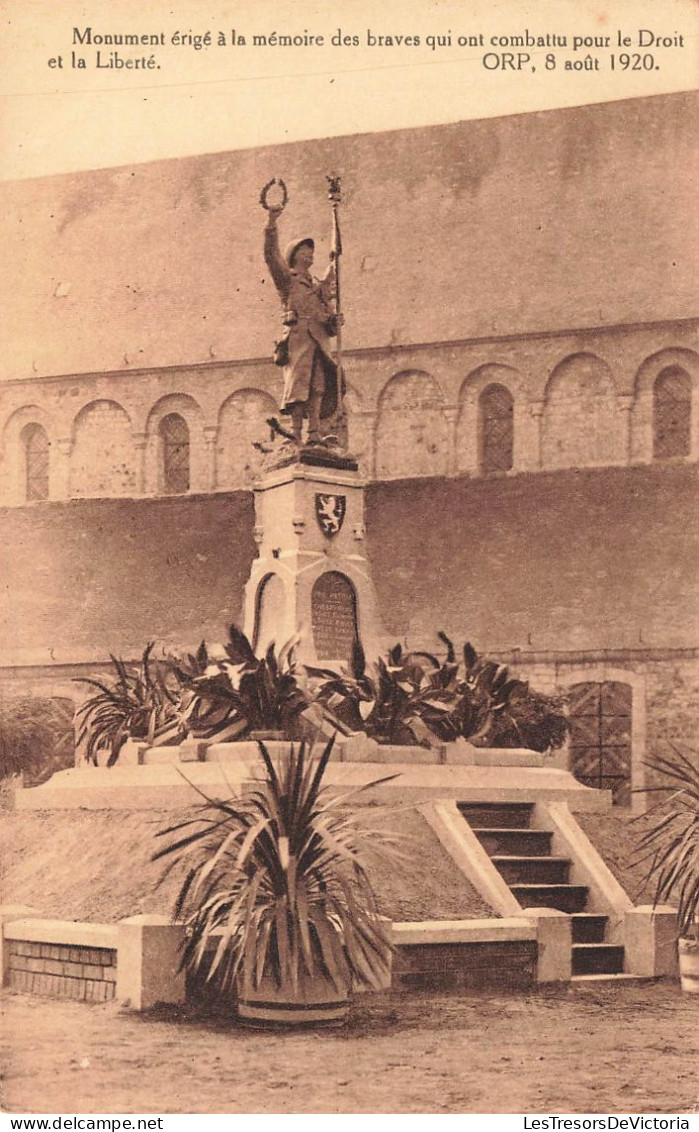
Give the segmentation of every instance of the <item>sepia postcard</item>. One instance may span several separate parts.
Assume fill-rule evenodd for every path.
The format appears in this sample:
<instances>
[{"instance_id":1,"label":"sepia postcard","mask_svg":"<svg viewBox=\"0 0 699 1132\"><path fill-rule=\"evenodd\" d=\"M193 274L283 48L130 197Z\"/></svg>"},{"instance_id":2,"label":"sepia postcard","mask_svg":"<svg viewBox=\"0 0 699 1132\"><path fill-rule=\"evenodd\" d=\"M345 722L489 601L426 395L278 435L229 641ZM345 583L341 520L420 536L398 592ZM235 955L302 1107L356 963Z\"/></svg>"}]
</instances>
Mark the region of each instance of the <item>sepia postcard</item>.
<instances>
[{"instance_id":1,"label":"sepia postcard","mask_svg":"<svg viewBox=\"0 0 699 1132\"><path fill-rule=\"evenodd\" d=\"M151 0L0 0L0 997L0 1128L39 1127L22 1119L48 1113L47 1128L166 1129L238 1115L454 1115L515 1128L696 1129L699 1094L696 1033L699 630L697 467L699 448L697 145L699 10L694 0L384 0Z\"/></svg>"}]
</instances>

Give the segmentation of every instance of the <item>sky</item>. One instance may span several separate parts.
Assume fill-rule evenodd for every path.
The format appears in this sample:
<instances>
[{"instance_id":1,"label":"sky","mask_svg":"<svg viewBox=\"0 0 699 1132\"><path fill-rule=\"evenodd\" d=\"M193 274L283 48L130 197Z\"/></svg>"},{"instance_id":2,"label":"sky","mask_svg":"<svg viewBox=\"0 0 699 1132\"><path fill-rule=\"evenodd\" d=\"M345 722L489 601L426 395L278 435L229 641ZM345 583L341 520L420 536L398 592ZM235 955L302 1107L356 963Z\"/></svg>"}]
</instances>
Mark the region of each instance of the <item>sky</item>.
<instances>
[{"instance_id":1,"label":"sky","mask_svg":"<svg viewBox=\"0 0 699 1132\"><path fill-rule=\"evenodd\" d=\"M149 0L0 0L0 179L9 180L320 137L394 129L687 90L697 87L699 10L696 0L615 0L533 0L332 0L210 0ZM511 45L516 37L565 37L566 44ZM108 36L146 36L146 44L109 44ZM268 40L273 33L301 39L290 47ZM253 44L254 35L267 37L268 42Z\"/></svg>"}]
</instances>

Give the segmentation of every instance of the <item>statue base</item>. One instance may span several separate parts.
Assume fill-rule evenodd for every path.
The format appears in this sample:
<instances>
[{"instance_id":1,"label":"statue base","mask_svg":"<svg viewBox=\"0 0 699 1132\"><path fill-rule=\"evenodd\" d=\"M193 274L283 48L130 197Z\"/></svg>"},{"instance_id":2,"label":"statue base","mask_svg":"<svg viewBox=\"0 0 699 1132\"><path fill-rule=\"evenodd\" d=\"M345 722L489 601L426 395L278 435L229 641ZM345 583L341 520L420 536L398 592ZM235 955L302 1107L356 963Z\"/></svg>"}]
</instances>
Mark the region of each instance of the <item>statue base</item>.
<instances>
[{"instance_id":1,"label":"statue base","mask_svg":"<svg viewBox=\"0 0 699 1132\"><path fill-rule=\"evenodd\" d=\"M365 544L364 513L364 486L352 457L321 446L306 446L286 455L278 464L265 470L254 486L256 524L255 533L259 556L254 560L246 589L244 629L258 655L273 641L279 647L299 633L298 657L303 663L336 666L349 660L354 642L359 640L370 658L380 654L384 642Z\"/></svg>"},{"instance_id":2,"label":"statue base","mask_svg":"<svg viewBox=\"0 0 699 1132\"><path fill-rule=\"evenodd\" d=\"M345 471L358 472L358 462L353 456L339 449L319 444L311 444L299 445L287 441L276 453L271 453L265 468L265 474L277 469L290 467L295 464L338 469Z\"/></svg>"}]
</instances>

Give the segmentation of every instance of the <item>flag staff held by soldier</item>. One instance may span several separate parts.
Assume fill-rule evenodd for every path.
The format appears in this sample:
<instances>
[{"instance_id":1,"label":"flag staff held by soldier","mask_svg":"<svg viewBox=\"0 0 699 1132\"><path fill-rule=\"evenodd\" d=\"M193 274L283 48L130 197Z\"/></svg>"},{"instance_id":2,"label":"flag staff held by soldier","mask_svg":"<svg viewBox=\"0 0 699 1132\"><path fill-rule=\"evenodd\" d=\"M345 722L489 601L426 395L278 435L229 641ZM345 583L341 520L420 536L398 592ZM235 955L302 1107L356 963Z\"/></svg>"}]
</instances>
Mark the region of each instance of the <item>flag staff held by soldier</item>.
<instances>
[{"instance_id":1,"label":"flag staff held by soldier","mask_svg":"<svg viewBox=\"0 0 699 1132\"><path fill-rule=\"evenodd\" d=\"M338 211L341 198L339 177L328 177L329 194L333 209L333 243L328 267L323 277L318 279L311 274L316 244L311 236L297 237L289 242L282 253L279 240L278 221L287 203L286 186L282 180L273 179L262 190L259 200L269 215L264 236L264 258L282 302L284 333L275 346L274 361L284 370L284 386L280 412L291 419L291 433L274 421L270 422L283 435L300 445L304 419L308 419L307 446L337 447L344 422L343 398L344 386L341 362L341 322L339 283L339 258L341 251ZM269 201L270 191L277 184L282 197L276 204Z\"/></svg>"}]
</instances>

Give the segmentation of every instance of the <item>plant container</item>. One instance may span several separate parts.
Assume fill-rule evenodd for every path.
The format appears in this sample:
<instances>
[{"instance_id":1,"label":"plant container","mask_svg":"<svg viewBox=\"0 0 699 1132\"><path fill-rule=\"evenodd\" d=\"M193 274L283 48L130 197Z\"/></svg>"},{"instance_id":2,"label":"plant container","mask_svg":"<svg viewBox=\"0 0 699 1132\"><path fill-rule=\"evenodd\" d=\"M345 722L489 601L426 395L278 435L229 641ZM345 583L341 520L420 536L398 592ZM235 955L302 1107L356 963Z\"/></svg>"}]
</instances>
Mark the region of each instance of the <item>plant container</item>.
<instances>
[{"instance_id":1,"label":"plant container","mask_svg":"<svg viewBox=\"0 0 699 1132\"><path fill-rule=\"evenodd\" d=\"M313 1025L335 1025L345 1023L349 1010L349 989L339 991L331 981L320 976L310 976L301 974L296 991L289 985L279 986L272 977L264 977L257 989L242 978L238 981L237 1016L245 1024L260 1027L295 1027Z\"/></svg>"},{"instance_id":2,"label":"plant container","mask_svg":"<svg viewBox=\"0 0 699 1132\"><path fill-rule=\"evenodd\" d=\"M681 988L685 993L699 994L699 939L680 938L678 942L680 977Z\"/></svg>"}]
</instances>

